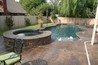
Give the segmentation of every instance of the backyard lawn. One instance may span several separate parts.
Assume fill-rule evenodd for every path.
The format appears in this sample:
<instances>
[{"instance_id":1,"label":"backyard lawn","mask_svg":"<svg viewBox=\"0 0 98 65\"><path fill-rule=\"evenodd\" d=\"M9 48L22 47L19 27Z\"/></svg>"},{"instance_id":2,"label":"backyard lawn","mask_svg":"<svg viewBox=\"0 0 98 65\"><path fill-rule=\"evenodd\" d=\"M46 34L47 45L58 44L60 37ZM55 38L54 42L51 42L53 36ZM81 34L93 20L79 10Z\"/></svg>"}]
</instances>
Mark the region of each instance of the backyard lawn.
<instances>
[{"instance_id":1,"label":"backyard lawn","mask_svg":"<svg viewBox=\"0 0 98 65\"><path fill-rule=\"evenodd\" d=\"M36 29L40 27L37 25L33 25L31 26L27 26L22 28L31 28ZM42 25L44 26L43 27L54 25L56 23L46 23ZM1 37L6 30L0 30L0 35Z\"/></svg>"},{"instance_id":2,"label":"backyard lawn","mask_svg":"<svg viewBox=\"0 0 98 65\"><path fill-rule=\"evenodd\" d=\"M6 30L0 30L0 35L1 37Z\"/></svg>"},{"instance_id":3,"label":"backyard lawn","mask_svg":"<svg viewBox=\"0 0 98 65\"><path fill-rule=\"evenodd\" d=\"M31 26L27 26L23 28L32 28L36 29L40 27L37 25L33 25ZM43 27L54 25L56 24L54 23L47 23L43 24Z\"/></svg>"}]
</instances>

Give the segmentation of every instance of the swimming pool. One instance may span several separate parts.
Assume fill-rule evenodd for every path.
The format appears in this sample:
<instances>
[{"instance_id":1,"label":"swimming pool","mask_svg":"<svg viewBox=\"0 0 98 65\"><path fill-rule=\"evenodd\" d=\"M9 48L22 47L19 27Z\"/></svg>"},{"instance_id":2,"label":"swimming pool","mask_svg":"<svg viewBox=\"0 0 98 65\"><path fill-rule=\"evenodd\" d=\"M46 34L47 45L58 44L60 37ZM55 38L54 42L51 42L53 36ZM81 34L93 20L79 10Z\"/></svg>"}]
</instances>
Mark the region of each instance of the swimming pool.
<instances>
[{"instance_id":1,"label":"swimming pool","mask_svg":"<svg viewBox=\"0 0 98 65\"><path fill-rule=\"evenodd\" d=\"M71 40L78 40L80 38L75 34L78 32L82 31L78 26L72 25L65 25L64 24L55 26L51 27L46 29L49 30L52 32L51 38L54 40L62 41Z\"/></svg>"}]
</instances>

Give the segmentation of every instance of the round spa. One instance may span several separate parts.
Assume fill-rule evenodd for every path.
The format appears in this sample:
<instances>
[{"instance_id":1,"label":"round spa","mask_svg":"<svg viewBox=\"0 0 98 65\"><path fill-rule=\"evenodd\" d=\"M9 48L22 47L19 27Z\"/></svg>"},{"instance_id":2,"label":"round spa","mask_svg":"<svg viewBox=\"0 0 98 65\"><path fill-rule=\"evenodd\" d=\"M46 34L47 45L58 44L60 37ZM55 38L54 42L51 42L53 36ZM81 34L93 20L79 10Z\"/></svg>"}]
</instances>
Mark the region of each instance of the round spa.
<instances>
[{"instance_id":1,"label":"round spa","mask_svg":"<svg viewBox=\"0 0 98 65\"><path fill-rule=\"evenodd\" d=\"M13 45L14 41L14 39L18 38L23 39L23 47L25 48L30 47L34 47L47 44L51 43L51 32L49 31L43 31L28 29L15 29L17 30L12 30L8 31L3 34L5 45L7 47L11 47Z\"/></svg>"}]
</instances>

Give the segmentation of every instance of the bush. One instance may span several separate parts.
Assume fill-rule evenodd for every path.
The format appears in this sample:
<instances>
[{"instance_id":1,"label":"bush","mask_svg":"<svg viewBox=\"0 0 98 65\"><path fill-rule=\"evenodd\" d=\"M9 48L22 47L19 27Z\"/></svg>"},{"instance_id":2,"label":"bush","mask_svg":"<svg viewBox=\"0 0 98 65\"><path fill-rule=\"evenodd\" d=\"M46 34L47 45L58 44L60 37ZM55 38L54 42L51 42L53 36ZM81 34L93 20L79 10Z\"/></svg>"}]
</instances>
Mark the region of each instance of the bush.
<instances>
[{"instance_id":1,"label":"bush","mask_svg":"<svg viewBox=\"0 0 98 65\"><path fill-rule=\"evenodd\" d=\"M26 26L30 26L31 24L29 19L27 18L25 18L25 24Z\"/></svg>"},{"instance_id":2,"label":"bush","mask_svg":"<svg viewBox=\"0 0 98 65\"><path fill-rule=\"evenodd\" d=\"M55 19L57 18L54 12L51 12L51 16L54 20Z\"/></svg>"},{"instance_id":3,"label":"bush","mask_svg":"<svg viewBox=\"0 0 98 65\"><path fill-rule=\"evenodd\" d=\"M12 17L6 17L6 24L9 29L10 30L14 24L13 23Z\"/></svg>"}]
</instances>

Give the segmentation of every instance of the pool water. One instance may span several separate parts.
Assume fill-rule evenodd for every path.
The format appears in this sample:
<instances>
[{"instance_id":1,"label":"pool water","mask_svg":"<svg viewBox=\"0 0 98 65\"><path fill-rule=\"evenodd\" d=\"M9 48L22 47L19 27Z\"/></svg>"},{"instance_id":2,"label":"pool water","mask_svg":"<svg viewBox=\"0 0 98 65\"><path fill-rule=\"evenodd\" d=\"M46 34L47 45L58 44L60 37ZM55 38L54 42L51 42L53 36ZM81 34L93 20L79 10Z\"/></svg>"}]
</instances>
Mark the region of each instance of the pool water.
<instances>
[{"instance_id":1,"label":"pool water","mask_svg":"<svg viewBox=\"0 0 98 65\"><path fill-rule=\"evenodd\" d=\"M82 31L78 26L70 25L58 25L54 27L51 27L47 30L50 30L52 33L51 38L54 40L62 41L71 40L76 40L80 38L76 35L77 32Z\"/></svg>"},{"instance_id":2,"label":"pool water","mask_svg":"<svg viewBox=\"0 0 98 65\"><path fill-rule=\"evenodd\" d=\"M41 34L41 32L34 30L18 30L20 31L15 31L14 34L20 36L32 36Z\"/></svg>"},{"instance_id":3,"label":"pool water","mask_svg":"<svg viewBox=\"0 0 98 65\"><path fill-rule=\"evenodd\" d=\"M22 36L20 35L27 36L32 36L37 35L42 33L38 32L23 32L25 33L21 33L17 34L19 35Z\"/></svg>"}]
</instances>

